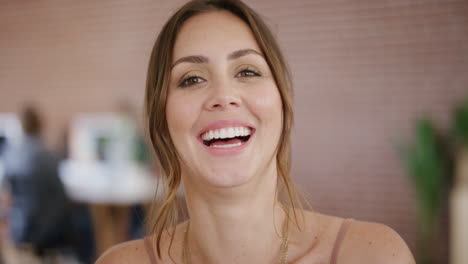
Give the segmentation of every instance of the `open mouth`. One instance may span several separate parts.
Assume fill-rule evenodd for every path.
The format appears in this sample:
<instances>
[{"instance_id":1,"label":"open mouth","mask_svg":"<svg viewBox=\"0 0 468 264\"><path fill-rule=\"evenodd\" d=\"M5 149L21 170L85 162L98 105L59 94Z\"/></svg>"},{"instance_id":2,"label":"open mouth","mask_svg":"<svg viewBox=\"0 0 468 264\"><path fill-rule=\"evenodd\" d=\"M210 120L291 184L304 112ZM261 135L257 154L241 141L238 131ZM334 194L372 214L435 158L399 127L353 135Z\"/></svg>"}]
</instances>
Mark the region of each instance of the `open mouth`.
<instances>
[{"instance_id":1,"label":"open mouth","mask_svg":"<svg viewBox=\"0 0 468 264\"><path fill-rule=\"evenodd\" d=\"M228 128L223 128L214 130L210 130L200 135L202 141L205 146L216 148L229 148L236 147L240 146L248 141L253 133L253 129L248 127L230 127Z\"/></svg>"}]
</instances>

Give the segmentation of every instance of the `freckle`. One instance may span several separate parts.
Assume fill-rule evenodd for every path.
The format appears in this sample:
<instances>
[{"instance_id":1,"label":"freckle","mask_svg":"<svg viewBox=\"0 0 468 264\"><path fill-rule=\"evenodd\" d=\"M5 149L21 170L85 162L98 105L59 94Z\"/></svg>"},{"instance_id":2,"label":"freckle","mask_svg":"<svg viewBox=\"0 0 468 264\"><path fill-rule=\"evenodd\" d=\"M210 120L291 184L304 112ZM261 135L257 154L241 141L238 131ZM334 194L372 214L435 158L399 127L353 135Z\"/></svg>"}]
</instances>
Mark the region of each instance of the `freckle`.
<instances>
[{"instance_id":1,"label":"freckle","mask_svg":"<svg viewBox=\"0 0 468 264\"><path fill-rule=\"evenodd\" d=\"M372 241L369 241L369 245L373 244L372 243Z\"/></svg>"},{"instance_id":2,"label":"freckle","mask_svg":"<svg viewBox=\"0 0 468 264\"><path fill-rule=\"evenodd\" d=\"M316 235L314 239L318 239L318 237Z\"/></svg>"}]
</instances>

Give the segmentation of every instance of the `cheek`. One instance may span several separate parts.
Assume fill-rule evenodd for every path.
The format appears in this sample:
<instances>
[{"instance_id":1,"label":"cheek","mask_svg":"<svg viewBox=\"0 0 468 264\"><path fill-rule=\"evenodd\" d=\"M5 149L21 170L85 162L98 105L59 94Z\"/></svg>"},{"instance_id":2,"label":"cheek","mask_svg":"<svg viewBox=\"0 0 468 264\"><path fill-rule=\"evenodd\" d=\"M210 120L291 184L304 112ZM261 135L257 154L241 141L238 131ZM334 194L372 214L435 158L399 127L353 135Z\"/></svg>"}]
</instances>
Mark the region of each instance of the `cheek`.
<instances>
[{"instance_id":1,"label":"cheek","mask_svg":"<svg viewBox=\"0 0 468 264\"><path fill-rule=\"evenodd\" d=\"M177 138L179 134L185 131L191 127L191 121L194 114L193 104L187 103L187 100L182 96L176 94L174 95L170 95L167 102L166 109L166 116L171 137Z\"/></svg>"},{"instance_id":2,"label":"cheek","mask_svg":"<svg viewBox=\"0 0 468 264\"><path fill-rule=\"evenodd\" d=\"M280 95L277 87L273 84L265 86L260 89L258 89L252 97L256 99L253 101L253 105L256 111L259 115L260 120L266 121L272 125L277 126L281 126L282 118L282 103Z\"/></svg>"}]
</instances>

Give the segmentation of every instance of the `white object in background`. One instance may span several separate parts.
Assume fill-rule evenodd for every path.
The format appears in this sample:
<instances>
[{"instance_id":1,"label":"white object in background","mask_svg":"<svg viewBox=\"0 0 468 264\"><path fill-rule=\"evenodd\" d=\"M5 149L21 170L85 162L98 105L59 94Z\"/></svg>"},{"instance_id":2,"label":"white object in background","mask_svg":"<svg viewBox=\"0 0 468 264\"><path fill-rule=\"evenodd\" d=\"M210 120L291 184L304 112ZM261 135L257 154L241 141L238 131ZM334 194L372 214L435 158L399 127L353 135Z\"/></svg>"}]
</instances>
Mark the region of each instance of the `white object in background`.
<instances>
[{"instance_id":1,"label":"white object in background","mask_svg":"<svg viewBox=\"0 0 468 264\"><path fill-rule=\"evenodd\" d=\"M61 162L59 169L59 174L68 195L73 200L82 202L98 204L115 204L126 205L137 204L152 201L155 195L157 182L156 177L145 167L135 163L124 163L120 166L117 166L101 162L93 161L84 161L69 160Z\"/></svg>"},{"instance_id":2,"label":"white object in background","mask_svg":"<svg viewBox=\"0 0 468 264\"><path fill-rule=\"evenodd\" d=\"M451 226L451 256L452 264L468 264L468 252L467 248L468 242L468 172L468 150L466 150L461 152L457 160L456 177L455 184L450 196Z\"/></svg>"},{"instance_id":3,"label":"white object in background","mask_svg":"<svg viewBox=\"0 0 468 264\"><path fill-rule=\"evenodd\" d=\"M94 161L103 160L110 163L114 163L131 162L134 154L137 135L136 123L126 115L115 113L95 113L93 114L80 114L72 121L70 135L70 158L74 160L85 161Z\"/></svg>"},{"instance_id":4,"label":"white object in background","mask_svg":"<svg viewBox=\"0 0 468 264\"><path fill-rule=\"evenodd\" d=\"M0 160L0 188L4 186L1 186L3 184L4 176L5 175L3 162ZM1 193L1 188L0 191Z\"/></svg>"},{"instance_id":5,"label":"white object in background","mask_svg":"<svg viewBox=\"0 0 468 264\"><path fill-rule=\"evenodd\" d=\"M4 136L9 144L14 144L20 142L23 135L23 132L21 122L17 115L12 113L0 113L0 136Z\"/></svg>"},{"instance_id":6,"label":"white object in background","mask_svg":"<svg viewBox=\"0 0 468 264\"><path fill-rule=\"evenodd\" d=\"M18 144L21 142L23 135L23 131L22 127L21 122L17 115L12 113L0 113L0 135L5 140L0 147L0 185L3 184L3 180L5 175L4 165L1 159L3 152L8 145L13 145Z\"/></svg>"}]
</instances>

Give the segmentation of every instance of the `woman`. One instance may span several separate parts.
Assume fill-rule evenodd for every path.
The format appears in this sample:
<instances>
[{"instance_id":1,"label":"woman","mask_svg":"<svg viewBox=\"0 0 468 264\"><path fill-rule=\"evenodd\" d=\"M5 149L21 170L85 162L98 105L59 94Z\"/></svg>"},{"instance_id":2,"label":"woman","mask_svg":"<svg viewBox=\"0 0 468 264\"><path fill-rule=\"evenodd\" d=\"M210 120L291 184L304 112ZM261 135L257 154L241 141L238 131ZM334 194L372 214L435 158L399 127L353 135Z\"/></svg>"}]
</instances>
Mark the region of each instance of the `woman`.
<instances>
[{"instance_id":1,"label":"woman","mask_svg":"<svg viewBox=\"0 0 468 264\"><path fill-rule=\"evenodd\" d=\"M257 14L242 2L234 1L191 1L173 15L161 31L153 50L148 72L146 99L149 133L168 188L168 193L155 219L152 235L144 239L121 244L109 250L99 259L99 263L414 263L413 257L403 240L391 229L384 225L343 219L301 209L297 193L290 178L290 135L292 124L292 93L289 74L284 59L272 34ZM183 180L189 217L189 221L176 225L176 192Z\"/></svg>"}]
</instances>

